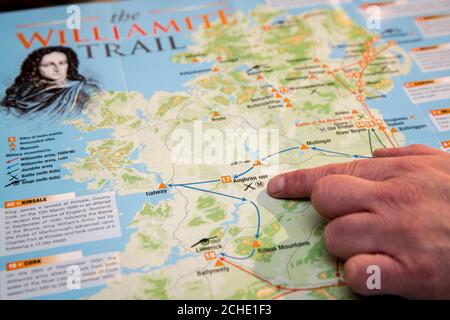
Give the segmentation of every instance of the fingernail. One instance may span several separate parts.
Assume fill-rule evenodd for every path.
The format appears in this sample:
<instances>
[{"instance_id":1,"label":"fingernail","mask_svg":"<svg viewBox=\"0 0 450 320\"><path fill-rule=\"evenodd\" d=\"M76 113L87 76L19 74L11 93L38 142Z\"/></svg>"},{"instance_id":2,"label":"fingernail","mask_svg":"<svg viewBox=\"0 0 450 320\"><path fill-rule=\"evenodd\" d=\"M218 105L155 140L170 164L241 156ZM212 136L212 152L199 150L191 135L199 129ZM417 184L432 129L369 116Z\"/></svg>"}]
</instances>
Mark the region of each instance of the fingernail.
<instances>
[{"instance_id":1,"label":"fingernail","mask_svg":"<svg viewBox=\"0 0 450 320\"><path fill-rule=\"evenodd\" d=\"M275 194L279 193L284 189L285 183L285 179L283 176L280 176L273 178L269 181L268 186L268 190L269 194Z\"/></svg>"}]
</instances>

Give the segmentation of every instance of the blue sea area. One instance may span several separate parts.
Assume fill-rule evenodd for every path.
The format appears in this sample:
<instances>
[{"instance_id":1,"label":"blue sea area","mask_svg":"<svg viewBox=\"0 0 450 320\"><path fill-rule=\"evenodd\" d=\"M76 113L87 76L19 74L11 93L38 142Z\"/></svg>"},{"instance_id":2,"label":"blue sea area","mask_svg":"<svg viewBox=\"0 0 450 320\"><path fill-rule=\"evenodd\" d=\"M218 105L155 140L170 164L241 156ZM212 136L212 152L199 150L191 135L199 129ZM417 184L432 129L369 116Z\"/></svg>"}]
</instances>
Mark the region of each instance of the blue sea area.
<instances>
[{"instance_id":1,"label":"blue sea area","mask_svg":"<svg viewBox=\"0 0 450 320\"><path fill-rule=\"evenodd\" d=\"M167 38L161 37L161 42L166 41L166 50L161 52L141 53L121 58L106 58L86 59L79 48L74 48L79 55L81 72L88 76L96 76L102 88L115 91L138 91L148 99L157 91L175 92L188 90L184 84L196 76L195 74L181 76L180 73L186 71L211 68L213 62L190 64L179 64L171 62L172 57L192 44L189 31L173 35L177 45L185 48L173 50L167 50ZM81 250L84 257L107 252L123 252L131 236L136 229L127 227L137 212L147 203L154 205L174 198L172 191L147 197L144 189L141 193L122 196L115 194L121 229L121 237L20 254L0 258L0 270L4 271L7 262L27 259ZM32 128L25 122L8 115L0 119L3 136L25 136L60 131L64 133L57 143L40 144L42 148L48 148L55 152L69 148L77 150L70 160L87 157L86 148L88 141L110 139L112 131L104 129L91 132L81 132L73 126L55 123L50 126L43 125ZM74 192L79 196L112 191L111 184L106 183L101 190L88 190L88 181L77 183L70 179L63 179L56 182L39 182L39 189L34 185L23 185L2 195L2 200L22 199L37 196ZM98 4L94 5L81 5L82 11L100 16L100 27L107 30L109 23L107 22L111 14L122 10L143 12L138 22L142 25L151 25L146 10L151 8L146 1L131 1L126 4L120 3L109 5ZM148 266L138 270L122 268L122 274L137 272L149 272L170 266L183 259L191 257L191 254L181 254L179 247L173 247L165 262L158 266ZM71 299L87 297L98 292L106 286L99 286L94 288L90 288L54 294L38 298L45 299ZM0 91L4 91L20 68L20 61L11 57L10 61L15 61L7 65L2 64L2 72L11 73L10 80L0 82ZM40 10L41 19L52 20L63 13L62 7ZM20 22L29 20L28 14L24 13L12 17L8 16L1 22L9 27ZM157 16L162 25L173 18L179 20L188 14L182 11ZM154 175L157 182L164 182L159 172L152 172L148 166L143 164L132 164L132 168ZM164 8L169 5L162 1L152 6ZM130 41L124 40L120 43L125 49L131 45ZM0 145L5 151L8 147L7 141L1 140ZM71 174L61 166L61 177ZM138 155L136 149L130 156L131 161L136 159ZM19 56L23 56L23 49L18 47ZM6 183L6 177L1 176L1 183ZM15 36L12 31L6 34Z\"/></svg>"},{"instance_id":2,"label":"blue sea area","mask_svg":"<svg viewBox=\"0 0 450 320\"><path fill-rule=\"evenodd\" d=\"M412 64L412 68L408 74L399 76L392 76L393 87L388 93L386 98L367 100L368 107L380 110L384 119L392 119L400 117L411 116L405 125L406 126L426 125L428 127L418 130L414 130L400 131L405 135L406 141L406 145L416 143L426 144L433 147L440 148L440 141L444 141L446 136L450 138L450 133L438 133L435 127L430 120L429 113L430 109L441 108L450 105L450 100L440 100L423 104L414 104L408 96L404 88L406 82L434 79L442 77L449 76L449 71L429 72L423 74L414 60L411 56ZM450 37L446 36L430 38L423 38L412 17L403 17L394 19L381 20L380 29L375 29L371 30L373 34L381 37L380 43L386 43L390 40L395 40L399 44L406 54L410 54L410 50L415 47L421 47L450 42ZM365 18L361 15L356 6L345 2L342 6L351 19L366 28L367 27ZM400 31L397 36L386 36L390 34L385 31L394 29ZM403 56L399 62L404 63Z\"/></svg>"}]
</instances>

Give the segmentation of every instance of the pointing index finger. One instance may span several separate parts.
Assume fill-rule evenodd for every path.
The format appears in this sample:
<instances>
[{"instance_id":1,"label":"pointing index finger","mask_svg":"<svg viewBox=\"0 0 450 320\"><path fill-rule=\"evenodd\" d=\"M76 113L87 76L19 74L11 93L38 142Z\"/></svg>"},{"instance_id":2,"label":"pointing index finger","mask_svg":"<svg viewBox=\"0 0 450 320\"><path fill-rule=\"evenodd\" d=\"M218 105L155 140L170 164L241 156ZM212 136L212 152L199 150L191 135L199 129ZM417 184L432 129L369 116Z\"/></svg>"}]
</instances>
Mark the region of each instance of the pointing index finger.
<instances>
[{"instance_id":1,"label":"pointing index finger","mask_svg":"<svg viewBox=\"0 0 450 320\"><path fill-rule=\"evenodd\" d=\"M277 198L297 198L310 197L313 187L318 180L328 175L335 174L348 174L351 170L351 161L350 163L334 164L308 169L302 169L293 171L276 176L269 181L267 189L270 195Z\"/></svg>"},{"instance_id":2,"label":"pointing index finger","mask_svg":"<svg viewBox=\"0 0 450 320\"><path fill-rule=\"evenodd\" d=\"M314 186L318 180L326 176L333 175L348 175L372 181L381 181L397 175L401 173L396 164L395 159L383 158L377 159L367 159L357 160L345 163L331 164L314 168L297 170L282 174L273 178L269 181L267 190L270 195L277 198L297 198L310 197Z\"/></svg>"}]
</instances>

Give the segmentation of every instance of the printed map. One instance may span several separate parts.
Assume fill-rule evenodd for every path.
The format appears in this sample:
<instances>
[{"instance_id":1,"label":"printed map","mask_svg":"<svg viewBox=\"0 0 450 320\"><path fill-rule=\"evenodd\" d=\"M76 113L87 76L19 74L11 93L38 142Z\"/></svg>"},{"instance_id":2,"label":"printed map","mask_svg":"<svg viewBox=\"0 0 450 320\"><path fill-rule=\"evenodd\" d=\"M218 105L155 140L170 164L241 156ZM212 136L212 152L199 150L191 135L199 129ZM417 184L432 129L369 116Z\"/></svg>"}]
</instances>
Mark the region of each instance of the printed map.
<instances>
[{"instance_id":1,"label":"printed map","mask_svg":"<svg viewBox=\"0 0 450 320\"><path fill-rule=\"evenodd\" d=\"M6 202L74 192L77 197L106 193L115 198L120 234L93 241L80 239L72 243L8 253L6 248L1 252L2 287L7 287L7 275L12 272L10 263L77 252L83 257L113 253L118 272L100 284L73 289L13 296L2 290L2 299L13 297L59 299L349 299L357 298L344 283L343 262L327 253L323 238L324 221L307 200L280 200L271 198L266 191L268 179L282 172L340 162L369 161L375 149L422 143L445 150L449 139L449 101L445 87L450 68L440 63L442 70L424 70L415 52L427 51L426 47L449 44L449 35L426 37L415 18L432 14L415 13L383 20L379 29L367 27L364 11L368 4L343 1L337 4L318 2L314 7L302 1L249 1L205 2L205 9L156 0L153 6L163 13L145 14L153 8L150 2L132 1L126 6L120 3L108 5L110 15L123 9L140 11L139 26L126 28L137 37L117 40L122 54L104 58L101 47L95 49L93 58L86 57L85 47L69 44L79 55L80 69L97 77L103 89L92 96L89 106L79 115L48 126L27 127L9 114L2 116L2 150L8 150L7 137L30 136L60 131L63 135L54 143L40 144L53 152L68 151L70 156L55 165L60 171L60 179L25 184L25 180L2 190L1 199L5 204L2 214L8 217ZM141 28L158 14L171 38L172 50L151 49ZM205 12L216 12L208 19L186 31L181 17L198 15ZM426 92L415 92L424 80L442 83ZM50 228L67 231L74 224L67 219ZM98 7L82 6L89 15L100 15ZM7 186L10 162L6 163L2 183ZM2 62L1 68L13 78L17 65L9 71ZM5 14L1 26L14 19L14 14ZM95 271L100 277L108 267L106 262ZM2 160L9 161L15 158L11 151ZM25 22L31 11L19 13ZM22 58L29 54L17 46ZM89 217L84 217L79 223L89 222ZM106 14L101 23L108 24Z\"/></svg>"}]
</instances>

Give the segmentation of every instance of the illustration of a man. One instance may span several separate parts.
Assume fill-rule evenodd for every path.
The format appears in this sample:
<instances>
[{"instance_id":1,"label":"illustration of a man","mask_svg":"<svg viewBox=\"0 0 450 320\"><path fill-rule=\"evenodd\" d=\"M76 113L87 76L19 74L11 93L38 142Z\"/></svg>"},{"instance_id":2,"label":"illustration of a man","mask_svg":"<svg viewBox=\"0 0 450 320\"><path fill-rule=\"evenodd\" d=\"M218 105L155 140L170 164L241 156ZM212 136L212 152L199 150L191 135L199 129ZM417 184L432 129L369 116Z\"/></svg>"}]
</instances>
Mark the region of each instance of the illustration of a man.
<instances>
[{"instance_id":1,"label":"illustration of a man","mask_svg":"<svg viewBox=\"0 0 450 320\"><path fill-rule=\"evenodd\" d=\"M22 64L20 73L11 86L5 91L5 95L1 102L2 107L7 108L7 112L21 118L29 119L42 118L48 119L67 118L79 115L87 106L93 93L99 91L99 87L94 83L78 73L78 68L79 62L76 53L68 47L57 46L55 47L47 47L38 49L29 54Z\"/></svg>"}]
</instances>

